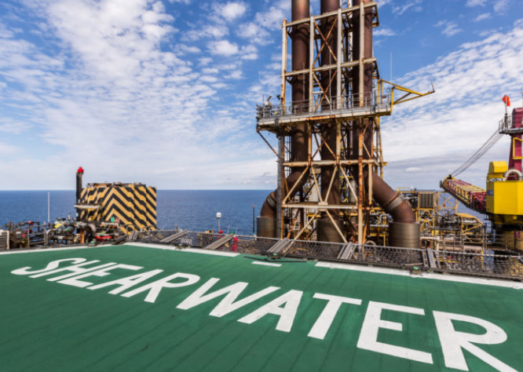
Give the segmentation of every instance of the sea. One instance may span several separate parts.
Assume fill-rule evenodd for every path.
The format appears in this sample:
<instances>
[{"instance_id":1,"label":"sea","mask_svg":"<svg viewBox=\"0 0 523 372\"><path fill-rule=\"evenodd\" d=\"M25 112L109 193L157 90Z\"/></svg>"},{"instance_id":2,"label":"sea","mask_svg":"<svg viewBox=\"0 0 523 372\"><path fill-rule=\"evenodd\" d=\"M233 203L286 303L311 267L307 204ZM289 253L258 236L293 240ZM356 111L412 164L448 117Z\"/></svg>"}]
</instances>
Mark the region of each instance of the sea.
<instances>
[{"instance_id":1,"label":"sea","mask_svg":"<svg viewBox=\"0 0 523 372\"><path fill-rule=\"evenodd\" d=\"M204 231L221 229L225 232L234 232L239 235L254 235L255 217L259 215L260 209L270 191L266 190L157 190L157 224L160 229L173 229L178 228L191 231ZM57 218L74 218L75 191L0 191L0 227L9 222L34 221L38 222L53 221ZM475 215L486 224L485 217L459 204L458 211ZM217 213L221 213L221 219L217 219Z\"/></svg>"},{"instance_id":2,"label":"sea","mask_svg":"<svg viewBox=\"0 0 523 372\"><path fill-rule=\"evenodd\" d=\"M218 221L223 232L234 232L240 235L253 235L254 216L258 216L261 207L270 191L266 190L157 190L157 224L160 229L173 229L177 228L193 231L204 231L211 230L218 231ZM34 221L38 222L53 221L59 218L75 217L75 191L0 191L0 226L9 222ZM221 219L217 219L217 213L221 213Z\"/></svg>"}]
</instances>

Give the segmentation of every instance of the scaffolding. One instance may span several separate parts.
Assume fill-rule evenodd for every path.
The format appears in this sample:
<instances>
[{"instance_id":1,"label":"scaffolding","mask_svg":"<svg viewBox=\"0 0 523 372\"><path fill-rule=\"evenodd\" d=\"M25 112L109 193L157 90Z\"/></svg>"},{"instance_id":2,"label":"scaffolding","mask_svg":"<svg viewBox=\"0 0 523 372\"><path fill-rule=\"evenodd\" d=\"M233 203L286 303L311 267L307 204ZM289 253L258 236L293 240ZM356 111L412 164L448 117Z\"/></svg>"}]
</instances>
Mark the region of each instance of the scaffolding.
<instances>
[{"instance_id":1,"label":"scaffolding","mask_svg":"<svg viewBox=\"0 0 523 372\"><path fill-rule=\"evenodd\" d=\"M384 164L382 153L379 117L392 114L392 102L390 92L383 92L383 85L379 80L379 73L376 58L362 58L355 61L353 57L353 17L359 17L360 32L359 55L363 55L365 40L365 16L372 13L372 26L376 28L379 24L377 3L363 3L353 6L292 22L283 21L282 74L280 104L273 106L268 102L257 107L257 132L266 140L262 132L272 132L279 138L278 149L272 149L279 159L278 179L277 234L280 238L315 239L315 221L323 214L330 218L345 243L348 237L356 237L359 244L364 243L372 202L372 187L365 192L364 182L372 183L371 174L375 171L381 175ZM299 25L307 25L309 29L309 65L297 70L287 70L288 39ZM290 150L290 137L293 126L305 124L308 146L308 159L304 161L291 161ZM308 81L308 100L290 103L287 98L288 85L299 75ZM353 88L352 76L354 67L358 67L362 82L365 64L372 66L374 90L370 93L363 91L363 84L357 89ZM296 168L303 169L300 178L294 187L305 179L305 186L295 195L295 190L287 186L286 177ZM327 194L320 192L321 167L334 167ZM335 123L336 137L335 146L330 147L322 136L322 126ZM341 203L329 204L328 200L336 177L341 183ZM362 127L357 150L351 148L351 136L355 126ZM363 144L363 134L372 131L373 142L369 149ZM334 63L326 65L320 58L326 47ZM344 231L334 222L333 215L343 219L349 231ZM327 42L332 33L337 33L334 51ZM321 159L320 153L322 149L330 152L332 159ZM350 156L350 151L358 151L359 157ZM330 26L325 33L325 22L330 19ZM328 74L329 82L325 88L325 78ZM368 180L363 180L363 174L368 175ZM333 95L334 85L337 95Z\"/></svg>"}]
</instances>

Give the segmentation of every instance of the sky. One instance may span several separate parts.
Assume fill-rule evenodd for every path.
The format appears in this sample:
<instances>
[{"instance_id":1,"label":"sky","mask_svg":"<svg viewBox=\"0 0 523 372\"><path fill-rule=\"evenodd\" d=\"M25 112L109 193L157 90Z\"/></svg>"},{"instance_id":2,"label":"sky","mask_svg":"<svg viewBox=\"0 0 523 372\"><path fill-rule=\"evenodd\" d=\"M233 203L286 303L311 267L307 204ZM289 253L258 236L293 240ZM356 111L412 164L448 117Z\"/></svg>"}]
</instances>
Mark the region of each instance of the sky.
<instances>
[{"instance_id":1,"label":"sky","mask_svg":"<svg viewBox=\"0 0 523 372\"><path fill-rule=\"evenodd\" d=\"M142 182L163 189L271 189L275 187L276 161L273 153L256 133L255 106L266 96L279 94L281 66L281 23L284 18L290 19L290 1L102 0L0 0L0 190L31 190L74 189L76 168L85 168L85 182ZM523 82L523 0L379 0L380 27L376 29L374 50L382 77L416 90L427 91L433 82L437 93L424 98L396 106L393 115L382 121L384 155L388 165L385 169L385 179L395 187L438 188L439 181L460 165L491 136L504 114L503 95L510 95L514 106L521 107ZM508 160L509 140L504 137L491 151L459 177L484 187L489 160ZM310 5L314 14L319 14L319 0L313 0Z\"/></svg>"}]
</instances>

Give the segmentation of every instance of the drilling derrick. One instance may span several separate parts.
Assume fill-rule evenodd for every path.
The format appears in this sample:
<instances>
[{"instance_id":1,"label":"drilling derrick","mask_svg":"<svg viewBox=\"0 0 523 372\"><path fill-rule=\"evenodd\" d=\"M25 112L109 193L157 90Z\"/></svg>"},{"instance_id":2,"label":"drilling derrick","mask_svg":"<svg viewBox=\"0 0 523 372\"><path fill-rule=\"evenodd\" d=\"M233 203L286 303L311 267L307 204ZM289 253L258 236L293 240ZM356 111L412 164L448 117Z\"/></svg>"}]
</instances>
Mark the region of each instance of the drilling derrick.
<instances>
[{"instance_id":1,"label":"drilling derrick","mask_svg":"<svg viewBox=\"0 0 523 372\"><path fill-rule=\"evenodd\" d=\"M278 159L278 187L267 197L258 220L258 236L365 244L370 228L370 213L376 203L394 219L390 225L389 244L406 247L419 247L419 228L410 205L382 179L384 165L381 146L380 117L391 115L393 106L393 89L385 93L373 49L373 28L379 26L377 3L366 0L354 0L345 7L340 7L340 0L321 0L321 15L310 15L309 0L292 0L292 22L283 21L281 92L277 104L272 105L269 100L257 106L257 131L271 147ZM263 135L268 132L278 137L277 149L273 148ZM289 71L287 56L290 41L293 63Z\"/></svg>"}]
</instances>

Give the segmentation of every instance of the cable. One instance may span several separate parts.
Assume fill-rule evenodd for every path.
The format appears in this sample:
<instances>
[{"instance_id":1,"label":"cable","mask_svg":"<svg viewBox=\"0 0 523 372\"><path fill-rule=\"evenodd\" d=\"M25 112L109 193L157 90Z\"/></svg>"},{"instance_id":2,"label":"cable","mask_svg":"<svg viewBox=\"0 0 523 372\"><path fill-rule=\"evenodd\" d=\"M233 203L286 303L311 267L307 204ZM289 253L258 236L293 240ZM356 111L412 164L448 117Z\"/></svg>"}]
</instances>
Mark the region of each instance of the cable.
<instances>
[{"instance_id":1,"label":"cable","mask_svg":"<svg viewBox=\"0 0 523 372\"><path fill-rule=\"evenodd\" d=\"M457 176L466 170L471 166L478 160L496 144L503 135L497 129L486 142L466 161L459 167L450 174L454 176Z\"/></svg>"},{"instance_id":2,"label":"cable","mask_svg":"<svg viewBox=\"0 0 523 372\"><path fill-rule=\"evenodd\" d=\"M466 170L471 166L478 160L496 144L502 136L497 130L494 133L479 149L464 163L453 172L451 174L455 176L459 175Z\"/></svg>"},{"instance_id":3,"label":"cable","mask_svg":"<svg viewBox=\"0 0 523 372\"><path fill-rule=\"evenodd\" d=\"M479 149L479 150L460 167L457 169L452 173L456 176L460 174L465 171L484 155L484 154L490 150L494 144L498 141L501 136L496 136L491 138Z\"/></svg>"}]
</instances>

